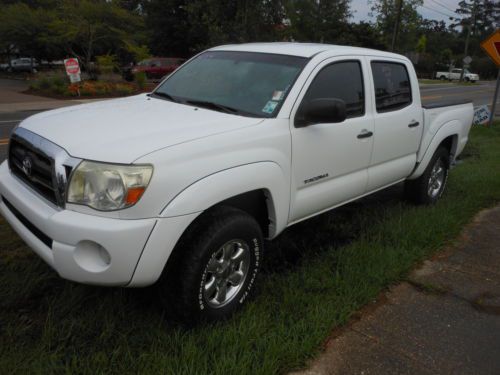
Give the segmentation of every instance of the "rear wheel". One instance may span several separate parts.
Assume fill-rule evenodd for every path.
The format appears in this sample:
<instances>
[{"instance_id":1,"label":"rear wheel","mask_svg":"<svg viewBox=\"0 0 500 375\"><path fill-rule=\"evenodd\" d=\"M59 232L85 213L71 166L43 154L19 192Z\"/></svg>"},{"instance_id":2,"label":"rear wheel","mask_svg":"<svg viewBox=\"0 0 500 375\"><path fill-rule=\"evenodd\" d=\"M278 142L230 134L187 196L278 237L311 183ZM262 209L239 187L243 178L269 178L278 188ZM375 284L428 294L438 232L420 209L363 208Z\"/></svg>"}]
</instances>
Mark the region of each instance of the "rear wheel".
<instances>
[{"instance_id":1,"label":"rear wheel","mask_svg":"<svg viewBox=\"0 0 500 375\"><path fill-rule=\"evenodd\" d=\"M414 180L408 180L405 184L405 196L411 201L418 204L433 204L441 197L444 191L447 181L450 161L449 152L447 148L441 146L437 149L425 171L420 177Z\"/></svg>"},{"instance_id":2,"label":"rear wheel","mask_svg":"<svg viewBox=\"0 0 500 375\"><path fill-rule=\"evenodd\" d=\"M229 207L220 207L207 212L189 228L176 247L159 286L159 295L169 315L175 319L189 324L198 321L213 321L226 319L239 309L247 299L253 287L261 262L263 243L262 231L255 219L243 211Z\"/></svg>"},{"instance_id":3,"label":"rear wheel","mask_svg":"<svg viewBox=\"0 0 500 375\"><path fill-rule=\"evenodd\" d=\"M443 74L441 77L440 75L440 80L444 81L446 78Z\"/></svg>"}]
</instances>

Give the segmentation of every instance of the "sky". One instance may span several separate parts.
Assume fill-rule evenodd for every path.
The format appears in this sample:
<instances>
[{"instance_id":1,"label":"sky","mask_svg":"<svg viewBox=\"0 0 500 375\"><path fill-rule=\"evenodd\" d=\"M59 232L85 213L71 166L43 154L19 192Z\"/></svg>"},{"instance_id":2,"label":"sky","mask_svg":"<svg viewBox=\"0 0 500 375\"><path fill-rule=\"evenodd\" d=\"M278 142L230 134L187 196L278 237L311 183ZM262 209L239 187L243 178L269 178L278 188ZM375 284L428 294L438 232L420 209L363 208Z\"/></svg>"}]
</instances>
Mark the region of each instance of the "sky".
<instances>
[{"instance_id":1,"label":"sky","mask_svg":"<svg viewBox=\"0 0 500 375\"><path fill-rule=\"evenodd\" d=\"M449 17L446 15L454 15L451 11L456 9L460 0L424 0L424 7L418 7L418 11L424 18L436 20L443 20L449 23ZM371 6L367 0L351 0L351 8L353 12L353 22L366 21L374 20L368 15L371 11Z\"/></svg>"}]
</instances>

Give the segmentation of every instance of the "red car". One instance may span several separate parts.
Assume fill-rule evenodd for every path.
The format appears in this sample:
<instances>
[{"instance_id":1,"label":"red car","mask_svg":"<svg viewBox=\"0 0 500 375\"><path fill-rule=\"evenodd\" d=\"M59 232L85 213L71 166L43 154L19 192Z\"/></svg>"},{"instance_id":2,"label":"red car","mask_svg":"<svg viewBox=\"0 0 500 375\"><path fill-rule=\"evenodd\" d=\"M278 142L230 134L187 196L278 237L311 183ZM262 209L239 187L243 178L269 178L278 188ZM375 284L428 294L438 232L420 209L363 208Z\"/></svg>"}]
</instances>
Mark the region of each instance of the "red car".
<instances>
[{"instance_id":1,"label":"red car","mask_svg":"<svg viewBox=\"0 0 500 375\"><path fill-rule=\"evenodd\" d=\"M169 74L183 64L186 60L182 58L173 58L157 57L153 57L141 61L136 65L132 67L124 72L125 79L129 80L133 80L134 75L140 72L144 72L147 78L154 79L160 79Z\"/></svg>"}]
</instances>

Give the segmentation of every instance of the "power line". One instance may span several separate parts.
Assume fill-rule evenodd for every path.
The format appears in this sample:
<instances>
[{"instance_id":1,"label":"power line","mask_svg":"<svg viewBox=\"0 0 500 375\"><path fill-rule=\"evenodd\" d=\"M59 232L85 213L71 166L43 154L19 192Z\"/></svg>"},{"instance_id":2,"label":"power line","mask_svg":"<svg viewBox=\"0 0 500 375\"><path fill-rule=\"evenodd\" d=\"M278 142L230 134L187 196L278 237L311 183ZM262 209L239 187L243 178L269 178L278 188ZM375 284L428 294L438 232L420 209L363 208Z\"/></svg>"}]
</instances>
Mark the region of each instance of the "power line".
<instances>
[{"instance_id":1,"label":"power line","mask_svg":"<svg viewBox=\"0 0 500 375\"><path fill-rule=\"evenodd\" d=\"M457 4L450 5L447 1L449 0L440 0L441 3L448 6L453 7L455 7Z\"/></svg>"},{"instance_id":2,"label":"power line","mask_svg":"<svg viewBox=\"0 0 500 375\"><path fill-rule=\"evenodd\" d=\"M450 15L440 11L440 10L435 9L428 7L424 5L419 5L424 8L440 14L450 18L461 18L459 17Z\"/></svg>"},{"instance_id":3,"label":"power line","mask_svg":"<svg viewBox=\"0 0 500 375\"><path fill-rule=\"evenodd\" d=\"M448 7L442 3L436 0L429 0L431 1L439 6L440 6L445 9L452 12L452 13L456 13L456 10L454 10Z\"/></svg>"}]
</instances>

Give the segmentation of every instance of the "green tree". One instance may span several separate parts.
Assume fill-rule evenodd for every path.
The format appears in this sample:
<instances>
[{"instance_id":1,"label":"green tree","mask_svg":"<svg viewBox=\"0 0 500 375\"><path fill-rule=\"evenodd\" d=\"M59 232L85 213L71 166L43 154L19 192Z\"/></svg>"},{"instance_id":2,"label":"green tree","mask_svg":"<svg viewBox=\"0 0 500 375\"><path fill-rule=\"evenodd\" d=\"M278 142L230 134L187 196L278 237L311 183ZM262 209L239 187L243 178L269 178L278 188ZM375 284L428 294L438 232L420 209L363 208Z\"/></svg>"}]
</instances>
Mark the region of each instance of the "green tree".
<instances>
[{"instance_id":1,"label":"green tree","mask_svg":"<svg viewBox=\"0 0 500 375\"><path fill-rule=\"evenodd\" d=\"M418 39L418 29L422 21L422 16L416 11L417 7L423 4L423 0L404 0L401 11L400 24L400 31L398 40L396 42L396 50L402 52L408 52L413 51ZM375 16L375 29L382 34L385 46L390 47L396 22L398 5L400 0L371 0L371 14Z\"/></svg>"},{"instance_id":2,"label":"green tree","mask_svg":"<svg viewBox=\"0 0 500 375\"><path fill-rule=\"evenodd\" d=\"M456 23L452 26L470 27L472 36L484 37L488 33L493 31L500 26L500 2L492 0L463 0L459 2L456 13L462 16L455 19Z\"/></svg>"},{"instance_id":3,"label":"green tree","mask_svg":"<svg viewBox=\"0 0 500 375\"><path fill-rule=\"evenodd\" d=\"M52 10L41 8L33 8L23 3L14 3L3 7L0 13L0 47L9 53L15 50L21 51L23 55L40 59L45 59L61 55L62 51L55 45L46 43L50 36L51 31L49 26L52 21L56 19L56 13Z\"/></svg>"},{"instance_id":4,"label":"green tree","mask_svg":"<svg viewBox=\"0 0 500 375\"><path fill-rule=\"evenodd\" d=\"M382 37L377 31L370 23L364 22L358 23L350 23L348 26L348 30L345 34L341 36L337 42L341 44L349 45L367 48L378 49L382 50L386 48Z\"/></svg>"},{"instance_id":5,"label":"green tree","mask_svg":"<svg viewBox=\"0 0 500 375\"><path fill-rule=\"evenodd\" d=\"M280 0L264 0L260 1L242 0L191 0L187 9L192 22L192 39L196 42L201 43L200 47L229 43L236 43L256 41L269 41L276 40L279 35L279 26L283 23L284 11Z\"/></svg>"},{"instance_id":6,"label":"green tree","mask_svg":"<svg viewBox=\"0 0 500 375\"><path fill-rule=\"evenodd\" d=\"M183 57L190 55L191 45L196 41L192 39L191 20L187 11L188 0L149 0L143 4L148 41L151 51L154 55L173 56Z\"/></svg>"},{"instance_id":7,"label":"green tree","mask_svg":"<svg viewBox=\"0 0 500 375\"><path fill-rule=\"evenodd\" d=\"M293 40L326 43L334 43L339 42L345 38L348 32L349 19L351 15L350 6L350 0L288 0L285 4L286 16L290 24L287 34L288 38Z\"/></svg>"},{"instance_id":8,"label":"green tree","mask_svg":"<svg viewBox=\"0 0 500 375\"><path fill-rule=\"evenodd\" d=\"M85 69L90 70L92 60L96 54L110 54L131 45L135 46L141 41L143 25L142 19L139 15L122 8L115 2L103 0L63 0L57 9L58 17L48 25L52 32L47 42L60 46L69 54L79 58Z\"/></svg>"},{"instance_id":9,"label":"green tree","mask_svg":"<svg viewBox=\"0 0 500 375\"><path fill-rule=\"evenodd\" d=\"M427 39L426 35L421 35L421 36L418 40L416 47L416 52L423 53L427 52L426 51L427 43Z\"/></svg>"},{"instance_id":10,"label":"green tree","mask_svg":"<svg viewBox=\"0 0 500 375\"><path fill-rule=\"evenodd\" d=\"M451 26L454 29L460 29L460 62L465 55L476 56L483 56L480 46L480 42L490 33L494 31L500 24L500 4L498 1L486 0L463 0L459 2L456 13L462 16L455 19L456 23Z\"/></svg>"}]
</instances>

